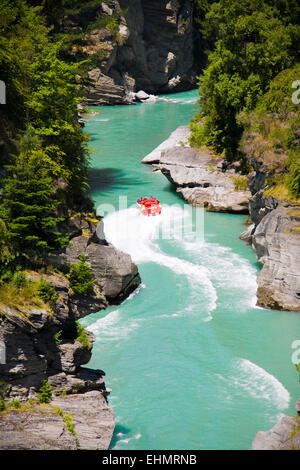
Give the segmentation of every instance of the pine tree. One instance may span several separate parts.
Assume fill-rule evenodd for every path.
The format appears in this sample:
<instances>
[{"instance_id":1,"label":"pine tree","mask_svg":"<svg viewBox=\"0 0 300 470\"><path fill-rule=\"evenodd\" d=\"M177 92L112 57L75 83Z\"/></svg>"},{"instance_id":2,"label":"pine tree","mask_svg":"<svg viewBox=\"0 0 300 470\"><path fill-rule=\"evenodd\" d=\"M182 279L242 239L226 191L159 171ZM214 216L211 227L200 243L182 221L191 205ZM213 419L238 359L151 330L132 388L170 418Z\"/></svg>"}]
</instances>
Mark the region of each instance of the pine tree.
<instances>
[{"instance_id":1,"label":"pine tree","mask_svg":"<svg viewBox=\"0 0 300 470\"><path fill-rule=\"evenodd\" d=\"M64 236L57 231L57 224L63 220L57 214L58 202L53 195L53 191L51 171L51 162L42 149L31 149L14 158L13 164L7 166L8 176L5 181L3 204L3 210L9 236L17 253L18 258L25 259L30 263L39 263L47 257L52 251L66 246L68 242Z\"/></svg>"},{"instance_id":2,"label":"pine tree","mask_svg":"<svg viewBox=\"0 0 300 470\"><path fill-rule=\"evenodd\" d=\"M38 398L41 403L48 403L51 401L52 397L52 389L50 385L47 381L48 380L42 380L42 383L40 388L37 393Z\"/></svg>"}]
</instances>

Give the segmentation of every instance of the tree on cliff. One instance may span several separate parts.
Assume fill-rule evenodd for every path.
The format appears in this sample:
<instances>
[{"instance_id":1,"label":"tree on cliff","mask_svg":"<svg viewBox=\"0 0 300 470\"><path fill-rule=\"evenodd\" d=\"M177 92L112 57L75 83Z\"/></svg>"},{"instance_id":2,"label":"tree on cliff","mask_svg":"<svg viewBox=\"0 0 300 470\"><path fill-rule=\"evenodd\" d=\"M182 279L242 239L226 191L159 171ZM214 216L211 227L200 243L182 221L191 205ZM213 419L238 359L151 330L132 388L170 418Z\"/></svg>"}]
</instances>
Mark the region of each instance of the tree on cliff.
<instances>
[{"instance_id":1,"label":"tree on cliff","mask_svg":"<svg viewBox=\"0 0 300 470\"><path fill-rule=\"evenodd\" d=\"M52 163L43 150L39 149L30 149L21 153L16 157L11 165L7 166L8 176L5 181L2 211L2 215L7 227L7 236L13 245L17 261L27 265L37 264L46 259L48 254L54 250L67 246L69 240L57 231L57 224L62 220L57 214L57 207L59 203L53 196L53 191L51 169Z\"/></svg>"},{"instance_id":2,"label":"tree on cliff","mask_svg":"<svg viewBox=\"0 0 300 470\"><path fill-rule=\"evenodd\" d=\"M14 133L9 136L5 129L0 128L0 139L3 135L13 141L16 149L13 156L1 154L4 148L0 146L0 157L6 165L2 170L6 177L2 181L4 187L0 196L2 205L1 218L0 244L11 247L3 253L15 252L24 261L37 261L39 257L46 259L48 254L57 248L65 246L66 238L57 232L57 225L61 219L58 215L58 208L60 204L77 211L85 207L91 208L92 204L86 195L86 184L88 161L87 137L78 122L77 105L81 100L78 79L78 68L80 64L69 64L59 58L62 44L54 41L40 5L32 7L24 0L4 0L0 5L0 78L5 81L7 93L6 105L2 105L1 112L4 117L1 123L10 122ZM59 186L59 190L54 194L54 188ZM8 257L1 262L9 262Z\"/></svg>"}]
</instances>

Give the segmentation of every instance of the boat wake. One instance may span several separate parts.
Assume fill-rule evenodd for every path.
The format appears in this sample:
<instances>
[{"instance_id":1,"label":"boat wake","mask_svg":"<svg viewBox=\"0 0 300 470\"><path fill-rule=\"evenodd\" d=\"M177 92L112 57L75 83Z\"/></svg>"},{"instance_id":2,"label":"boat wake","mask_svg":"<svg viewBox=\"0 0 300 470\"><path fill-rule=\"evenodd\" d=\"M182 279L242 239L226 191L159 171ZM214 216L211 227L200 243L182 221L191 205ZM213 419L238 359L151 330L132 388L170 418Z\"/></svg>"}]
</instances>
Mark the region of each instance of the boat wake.
<instances>
[{"instance_id":1,"label":"boat wake","mask_svg":"<svg viewBox=\"0 0 300 470\"><path fill-rule=\"evenodd\" d=\"M242 297L241 310L246 310L250 307L255 307L256 301L256 272L249 262L236 254L230 249L211 242L206 242L192 230L194 221L191 212L185 210L180 206L164 206L160 216L152 217L145 217L135 208L126 209L107 215L104 220L104 230L106 239L120 250L129 254L135 263L139 264L151 262L168 268L178 275L186 278L190 285L189 294L190 302L198 311L200 301L203 310L203 299L205 299L209 316L211 320L211 313L217 308L217 289L221 289L227 292L229 306L231 301L230 296L235 295ZM168 247L176 248L176 253L185 252L184 259L165 252Z\"/></svg>"},{"instance_id":2,"label":"boat wake","mask_svg":"<svg viewBox=\"0 0 300 470\"><path fill-rule=\"evenodd\" d=\"M210 273L207 267L167 254L160 248L159 243L166 235L168 240L176 239L181 231L181 226L184 222L184 218L187 216L180 207L163 207L162 215L149 218L141 215L137 209L131 208L108 215L104 220L104 230L106 239L119 249L130 254L134 262L138 264L149 262L155 263L168 268L178 275L182 275L189 280L191 296L195 298L198 296L201 300L204 294L209 303L208 308L209 312L213 311L216 307L217 297L216 291L210 279Z\"/></svg>"}]
</instances>

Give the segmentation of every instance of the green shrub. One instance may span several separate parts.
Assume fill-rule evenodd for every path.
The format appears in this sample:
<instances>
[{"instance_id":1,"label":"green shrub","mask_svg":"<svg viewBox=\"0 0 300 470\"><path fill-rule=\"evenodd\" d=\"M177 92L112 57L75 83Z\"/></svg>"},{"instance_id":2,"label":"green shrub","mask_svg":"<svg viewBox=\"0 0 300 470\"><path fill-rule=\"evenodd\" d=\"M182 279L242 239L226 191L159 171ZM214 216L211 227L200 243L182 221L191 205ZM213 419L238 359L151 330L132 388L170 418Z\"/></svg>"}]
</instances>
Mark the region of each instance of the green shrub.
<instances>
[{"instance_id":1,"label":"green shrub","mask_svg":"<svg viewBox=\"0 0 300 470\"><path fill-rule=\"evenodd\" d=\"M11 402L11 406L16 409L17 409L21 408L21 404L19 400L15 399L14 398Z\"/></svg>"},{"instance_id":2,"label":"green shrub","mask_svg":"<svg viewBox=\"0 0 300 470\"><path fill-rule=\"evenodd\" d=\"M58 297L58 295L56 292L54 287L47 281L43 278L41 278L38 285L38 296L45 302L51 304L55 303Z\"/></svg>"},{"instance_id":3,"label":"green shrub","mask_svg":"<svg viewBox=\"0 0 300 470\"><path fill-rule=\"evenodd\" d=\"M6 405L5 401L1 398L0 399L0 412L5 410L6 409Z\"/></svg>"},{"instance_id":4,"label":"green shrub","mask_svg":"<svg viewBox=\"0 0 300 470\"><path fill-rule=\"evenodd\" d=\"M81 344L89 349L92 347L87 334L85 330L80 324L81 323L76 322L77 336L76 340L80 342Z\"/></svg>"},{"instance_id":5,"label":"green shrub","mask_svg":"<svg viewBox=\"0 0 300 470\"><path fill-rule=\"evenodd\" d=\"M295 196L300 196L300 152L292 151L290 151L287 163L289 170L288 174L286 176L286 182L289 189L291 193Z\"/></svg>"},{"instance_id":6,"label":"green shrub","mask_svg":"<svg viewBox=\"0 0 300 470\"><path fill-rule=\"evenodd\" d=\"M70 282L70 285L74 293L78 295L87 295L93 293L94 276L91 269L89 264L85 261L81 261L77 264L71 264L69 275L67 276Z\"/></svg>"},{"instance_id":7,"label":"green shrub","mask_svg":"<svg viewBox=\"0 0 300 470\"><path fill-rule=\"evenodd\" d=\"M56 411L61 417L65 423L69 432L75 436L77 435L76 431L75 430L73 422L72 413L65 414L60 408L57 408Z\"/></svg>"},{"instance_id":8,"label":"green shrub","mask_svg":"<svg viewBox=\"0 0 300 470\"><path fill-rule=\"evenodd\" d=\"M40 388L37 393L38 398L41 404L42 403L48 403L51 401L52 397L52 389L50 385L47 381L48 380L42 380L42 384Z\"/></svg>"},{"instance_id":9,"label":"green shrub","mask_svg":"<svg viewBox=\"0 0 300 470\"><path fill-rule=\"evenodd\" d=\"M7 275L11 275L9 267L13 260L15 256L14 256L6 224L0 217L0 275L3 280Z\"/></svg>"},{"instance_id":10,"label":"green shrub","mask_svg":"<svg viewBox=\"0 0 300 470\"><path fill-rule=\"evenodd\" d=\"M25 272L21 271L16 271L13 275L12 280L12 284L17 287L20 288L20 287L24 287L29 284L29 280L28 282L26 278Z\"/></svg>"},{"instance_id":11,"label":"green shrub","mask_svg":"<svg viewBox=\"0 0 300 470\"><path fill-rule=\"evenodd\" d=\"M44 303L37 293L37 282L28 282L24 287L18 287L11 281L1 284L0 285L0 302L12 308L17 308L21 306L25 308L35 307L46 308Z\"/></svg>"},{"instance_id":12,"label":"green shrub","mask_svg":"<svg viewBox=\"0 0 300 470\"><path fill-rule=\"evenodd\" d=\"M57 332L53 337L56 344L58 346L60 345L62 341L61 336L62 332L61 330Z\"/></svg>"},{"instance_id":13,"label":"green shrub","mask_svg":"<svg viewBox=\"0 0 300 470\"><path fill-rule=\"evenodd\" d=\"M246 175L245 177L237 178L239 177L232 177L232 178L234 182L236 192L237 191L244 191L248 189L247 179Z\"/></svg>"},{"instance_id":14,"label":"green shrub","mask_svg":"<svg viewBox=\"0 0 300 470\"><path fill-rule=\"evenodd\" d=\"M295 81L300 79L300 65L299 63L292 67L284 70L279 73L270 83L269 89L260 101L257 107L257 110L262 113L268 112L275 113L289 112L293 111L298 112L298 105L294 104L291 98L293 93L292 84Z\"/></svg>"}]
</instances>

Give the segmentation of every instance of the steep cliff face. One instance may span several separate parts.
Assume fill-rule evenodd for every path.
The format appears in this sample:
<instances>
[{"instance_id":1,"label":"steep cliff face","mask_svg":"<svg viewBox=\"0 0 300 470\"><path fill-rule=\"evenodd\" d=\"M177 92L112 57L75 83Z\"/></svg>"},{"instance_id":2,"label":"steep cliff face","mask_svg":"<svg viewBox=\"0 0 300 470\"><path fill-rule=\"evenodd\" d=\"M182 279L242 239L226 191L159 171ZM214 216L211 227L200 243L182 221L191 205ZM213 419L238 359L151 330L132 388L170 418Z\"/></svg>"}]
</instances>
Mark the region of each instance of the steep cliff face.
<instances>
[{"instance_id":1,"label":"steep cliff face","mask_svg":"<svg viewBox=\"0 0 300 470\"><path fill-rule=\"evenodd\" d=\"M70 286L68 281L63 275L44 276L58 294L58 299L52 309L34 307L28 308L1 306L0 323L0 342L5 345L5 363L0 365L0 399L7 403L8 408L0 413L0 449L92 449L107 449L111 439L115 424L113 411L108 405L106 397L109 393L105 386L103 377L105 373L101 370L93 370L81 367L90 360L93 343L95 339L91 333L86 333L84 339L78 333L76 323L78 305L76 296L70 294ZM105 298L99 292L85 299L85 311L89 313L105 307ZM37 393L45 379L52 388L52 398L49 404L36 403ZM16 403L17 399L18 409L14 409L8 403ZM38 273L28 273L32 280Z\"/></svg>"},{"instance_id":2,"label":"steep cliff face","mask_svg":"<svg viewBox=\"0 0 300 470\"><path fill-rule=\"evenodd\" d=\"M284 197L276 197L269 193L267 184L268 178L284 174L284 162L286 157L280 149L266 150L262 149L258 150L254 143L255 136L249 135L244 144L244 150L254 171L248 176L248 184L252 194L249 203L249 212L253 224L246 238L253 248L262 267L257 279L258 287L257 293L258 305L277 310L286 310L300 312L300 274L299 270L300 260L300 206L297 201L293 202Z\"/></svg>"},{"instance_id":3,"label":"steep cliff face","mask_svg":"<svg viewBox=\"0 0 300 470\"><path fill-rule=\"evenodd\" d=\"M132 103L132 92L142 90L153 93L166 93L187 90L193 88L196 82L196 73L194 61L194 49L193 0L115 0L107 3L102 3L103 14L112 16L115 12L123 15L119 18L119 24L115 30L106 28L93 32L96 47L104 49L106 55L89 74L91 85L87 91L87 104L127 104ZM90 54L94 53L91 47Z\"/></svg>"},{"instance_id":4,"label":"steep cliff face","mask_svg":"<svg viewBox=\"0 0 300 470\"><path fill-rule=\"evenodd\" d=\"M30 450L55 449L107 449L115 426L113 410L108 406L106 397L109 393L105 386L103 371L81 367L91 358L92 342L96 339L88 332L86 344L76 335L75 316L71 306L73 302L70 298L68 281L62 277L48 275L47 279L59 295L59 301L53 310L33 308L27 310L1 306L0 325L0 340L6 345L5 364L0 364L0 373L1 377L0 390L1 397L11 403L18 403L18 409L8 408L0 413L0 449ZM42 380L47 380L52 388L52 401L47 404L35 402Z\"/></svg>"}]
</instances>

